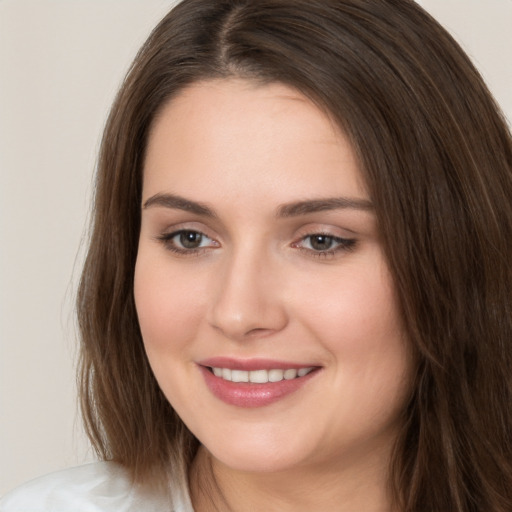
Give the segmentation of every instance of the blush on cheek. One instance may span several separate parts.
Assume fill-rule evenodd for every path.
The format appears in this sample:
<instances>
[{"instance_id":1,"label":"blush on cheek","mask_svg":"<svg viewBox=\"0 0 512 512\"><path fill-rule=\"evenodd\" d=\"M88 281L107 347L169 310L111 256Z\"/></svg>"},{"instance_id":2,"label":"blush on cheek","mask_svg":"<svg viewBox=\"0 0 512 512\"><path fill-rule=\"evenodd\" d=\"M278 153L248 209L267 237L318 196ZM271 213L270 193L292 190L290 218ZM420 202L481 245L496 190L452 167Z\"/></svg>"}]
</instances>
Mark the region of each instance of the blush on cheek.
<instances>
[{"instance_id":1,"label":"blush on cheek","mask_svg":"<svg viewBox=\"0 0 512 512\"><path fill-rule=\"evenodd\" d=\"M181 346L186 345L199 325L202 313L201 302L196 299L202 294L192 293L180 293L180 288L172 285L172 280L156 279L150 273L136 272L134 288L135 303L140 327L144 343L147 351L155 350L164 354L179 350Z\"/></svg>"}]
</instances>

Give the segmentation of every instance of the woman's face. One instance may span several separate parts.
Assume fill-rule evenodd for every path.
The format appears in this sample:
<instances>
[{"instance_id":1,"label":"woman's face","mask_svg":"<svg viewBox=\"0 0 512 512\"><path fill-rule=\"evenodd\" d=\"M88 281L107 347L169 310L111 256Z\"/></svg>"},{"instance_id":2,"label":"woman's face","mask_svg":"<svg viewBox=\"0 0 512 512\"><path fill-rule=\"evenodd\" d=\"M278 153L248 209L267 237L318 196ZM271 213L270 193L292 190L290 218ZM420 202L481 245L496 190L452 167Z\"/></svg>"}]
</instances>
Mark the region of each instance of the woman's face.
<instances>
[{"instance_id":1,"label":"woman's face","mask_svg":"<svg viewBox=\"0 0 512 512\"><path fill-rule=\"evenodd\" d=\"M144 168L141 233L135 275L135 298L144 344L157 381L180 417L220 464L244 471L278 471L300 467L336 467L364 460L372 464L390 450L408 391L410 359L390 275L382 251L375 214L349 141L321 110L295 90L280 84L260 85L239 79L201 82L186 89L163 109L151 132Z\"/></svg>"}]
</instances>

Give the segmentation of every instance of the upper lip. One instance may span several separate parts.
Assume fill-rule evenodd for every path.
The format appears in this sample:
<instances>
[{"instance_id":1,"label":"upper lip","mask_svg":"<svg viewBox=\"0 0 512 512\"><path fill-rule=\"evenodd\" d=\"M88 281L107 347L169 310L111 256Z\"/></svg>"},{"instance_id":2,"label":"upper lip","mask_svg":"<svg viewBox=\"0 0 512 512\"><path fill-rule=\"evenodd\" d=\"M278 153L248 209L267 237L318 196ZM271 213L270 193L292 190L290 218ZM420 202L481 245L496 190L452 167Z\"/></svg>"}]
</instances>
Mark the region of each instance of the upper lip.
<instances>
[{"instance_id":1,"label":"upper lip","mask_svg":"<svg viewBox=\"0 0 512 512\"><path fill-rule=\"evenodd\" d=\"M261 358L241 359L229 357L214 357L198 361L198 364L205 367L216 368L225 368L234 370L257 371L255 370L288 369L295 369L316 367L320 365L312 363L303 363L277 360Z\"/></svg>"}]
</instances>

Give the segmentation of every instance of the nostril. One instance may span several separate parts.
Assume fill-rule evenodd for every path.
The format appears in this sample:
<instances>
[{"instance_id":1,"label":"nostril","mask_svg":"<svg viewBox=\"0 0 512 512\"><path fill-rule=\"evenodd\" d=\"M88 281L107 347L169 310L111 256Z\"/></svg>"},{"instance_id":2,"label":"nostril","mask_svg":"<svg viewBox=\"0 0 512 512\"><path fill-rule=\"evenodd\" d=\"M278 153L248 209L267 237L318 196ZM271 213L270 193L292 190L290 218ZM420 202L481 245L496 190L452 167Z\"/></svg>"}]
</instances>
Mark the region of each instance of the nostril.
<instances>
[{"instance_id":1,"label":"nostril","mask_svg":"<svg viewBox=\"0 0 512 512\"><path fill-rule=\"evenodd\" d=\"M266 328L253 328L246 333L246 337L264 337L273 333L275 331L274 330Z\"/></svg>"}]
</instances>

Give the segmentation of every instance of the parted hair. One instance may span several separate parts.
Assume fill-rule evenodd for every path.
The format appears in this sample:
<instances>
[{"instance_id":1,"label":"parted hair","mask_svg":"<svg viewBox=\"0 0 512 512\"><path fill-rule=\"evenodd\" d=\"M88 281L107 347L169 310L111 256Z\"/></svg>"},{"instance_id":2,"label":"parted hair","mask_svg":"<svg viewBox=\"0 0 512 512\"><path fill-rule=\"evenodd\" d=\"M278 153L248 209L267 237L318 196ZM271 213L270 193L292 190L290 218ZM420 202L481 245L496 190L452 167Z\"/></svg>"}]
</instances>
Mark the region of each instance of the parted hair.
<instances>
[{"instance_id":1,"label":"parted hair","mask_svg":"<svg viewBox=\"0 0 512 512\"><path fill-rule=\"evenodd\" d=\"M397 512L511 512L512 506L512 140L506 121L474 66L452 37L412 0L183 0L158 24L136 57L119 92L107 122L99 155L89 247L78 293L77 309L81 339L80 389L83 417L88 434L101 459L118 461L128 468L136 481L164 482L172 474L184 475L199 445L162 394L149 366L139 328L133 294L133 281L140 225L143 164L149 131L161 108L181 90L198 81L238 77L263 83L280 82L295 88L328 113L350 139L374 207L409 342L415 355L414 379L390 466L390 486Z\"/></svg>"}]
</instances>

